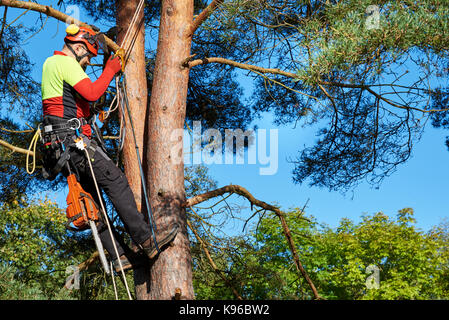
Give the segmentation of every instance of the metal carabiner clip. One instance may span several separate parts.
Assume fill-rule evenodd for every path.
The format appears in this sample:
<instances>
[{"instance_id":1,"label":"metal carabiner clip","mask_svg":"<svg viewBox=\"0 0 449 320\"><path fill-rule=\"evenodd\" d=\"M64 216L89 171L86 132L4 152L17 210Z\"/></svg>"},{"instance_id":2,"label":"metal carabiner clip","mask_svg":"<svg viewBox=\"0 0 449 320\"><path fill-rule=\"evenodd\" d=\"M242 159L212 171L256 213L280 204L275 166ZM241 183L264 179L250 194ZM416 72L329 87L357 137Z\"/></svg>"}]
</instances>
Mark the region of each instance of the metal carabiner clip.
<instances>
[{"instance_id":1,"label":"metal carabiner clip","mask_svg":"<svg viewBox=\"0 0 449 320\"><path fill-rule=\"evenodd\" d=\"M70 129L73 130L77 130L81 127L81 123L79 119L78 118L74 118L67 121L70 123L71 126ZM72 121L74 122L74 126L72 128Z\"/></svg>"}]
</instances>

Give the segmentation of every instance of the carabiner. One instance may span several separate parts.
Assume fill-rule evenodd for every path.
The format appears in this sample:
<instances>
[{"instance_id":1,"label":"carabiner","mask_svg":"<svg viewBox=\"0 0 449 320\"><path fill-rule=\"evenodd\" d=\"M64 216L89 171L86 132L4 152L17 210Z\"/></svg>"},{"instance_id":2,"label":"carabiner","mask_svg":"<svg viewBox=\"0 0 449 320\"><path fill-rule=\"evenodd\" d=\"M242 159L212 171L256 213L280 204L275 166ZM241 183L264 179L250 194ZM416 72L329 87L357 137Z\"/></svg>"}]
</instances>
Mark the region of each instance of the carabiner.
<instances>
[{"instance_id":1,"label":"carabiner","mask_svg":"<svg viewBox=\"0 0 449 320\"><path fill-rule=\"evenodd\" d=\"M66 122L70 123L71 127L69 128L72 130L77 130L81 127L81 123L79 119L77 118L73 118L69 120ZM74 125L72 128L72 121L76 123Z\"/></svg>"}]
</instances>

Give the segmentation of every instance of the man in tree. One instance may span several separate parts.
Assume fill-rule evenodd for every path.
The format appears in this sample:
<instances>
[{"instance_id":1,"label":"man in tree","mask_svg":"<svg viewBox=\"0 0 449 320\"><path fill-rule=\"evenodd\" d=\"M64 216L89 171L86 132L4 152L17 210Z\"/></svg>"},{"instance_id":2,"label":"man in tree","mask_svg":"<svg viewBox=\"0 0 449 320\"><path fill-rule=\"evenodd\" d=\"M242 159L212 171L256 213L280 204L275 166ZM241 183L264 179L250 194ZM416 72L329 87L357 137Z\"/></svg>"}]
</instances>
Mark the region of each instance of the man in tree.
<instances>
[{"instance_id":1,"label":"man in tree","mask_svg":"<svg viewBox=\"0 0 449 320\"><path fill-rule=\"evenodd\" d=\"M127 179L120 169L116 167L106 153L101 143L92 137L92 113L89 102L97 101L105 92L110 82L121 69L121 62L119 57L112 57L106 62L103 74L93 83L84 71L90 63L90 59L98 55L99 43L96 33L88 28L72 25L67 28L67 35L64 40L65 44L62 51L55 51L53 56L48 58L43 65L42 86L44 137L44 160L45 172L49 179L53 179L60 171L66 176L73 171L84 190L91 194L98 204L100 200L95 188L94 177L99 186L109 197L132 240L152 260L163 247L175 239L179 226L175 224L160 229L155 235L151 228L137 208L134 197ZM130 269L135 261L131 251L115 233L113 240L104 221L100 221L98 226L100 239L111 257L116 271L120 271L119 257L124 270ZM82 138L88 152L92 165L94 176L92 177L87 157L85 152L76 147L75 140L78 136ZM112 240L117 247L117 257Z\"/></svg>"}]
</instances>

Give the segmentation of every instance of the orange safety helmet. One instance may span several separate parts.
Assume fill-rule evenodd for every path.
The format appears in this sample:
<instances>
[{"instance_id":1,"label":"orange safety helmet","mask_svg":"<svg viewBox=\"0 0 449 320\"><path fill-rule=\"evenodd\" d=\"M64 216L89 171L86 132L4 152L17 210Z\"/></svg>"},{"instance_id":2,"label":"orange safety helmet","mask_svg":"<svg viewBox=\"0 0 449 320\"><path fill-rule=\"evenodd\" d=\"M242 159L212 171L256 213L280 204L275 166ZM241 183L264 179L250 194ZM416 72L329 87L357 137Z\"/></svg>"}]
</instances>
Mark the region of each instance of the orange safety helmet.
<instances>
[{"instance_id":1,"label":"orange safety helmet","mask_svg":"<svg viewBox=\"0 0 449 320\"><path fill-rule=\"evenodd\" d=\"M67 35L64 39L64 43L77 42L85 44L89 52L95 57L97 56L99 48L99 42L96 34L92 29L85 27L80 27L74 24L72 24L67 27L66 31Z\"/></svg>"}]
</instances>

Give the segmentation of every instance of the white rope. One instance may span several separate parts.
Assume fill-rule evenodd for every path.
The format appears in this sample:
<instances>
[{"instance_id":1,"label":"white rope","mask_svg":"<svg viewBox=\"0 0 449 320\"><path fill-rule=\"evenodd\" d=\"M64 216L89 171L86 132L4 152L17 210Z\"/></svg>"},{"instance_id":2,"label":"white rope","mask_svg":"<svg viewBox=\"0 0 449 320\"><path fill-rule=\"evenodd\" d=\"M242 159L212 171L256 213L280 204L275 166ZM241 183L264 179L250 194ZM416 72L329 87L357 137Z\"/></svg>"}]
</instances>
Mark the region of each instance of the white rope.
<instances>
[{"instance_id":1,"label":"white rope","mask_svg":"<svg viewBox=\"0 0 449 320\"><path fill-rule=\"evenodd\" d=\"M130 38L131 31L134 27L137 21L137 17L138 17L143 7L145 2L144 0L140 0L140 1L136 9L123 39L119 47L125 49L125 54L124 61L127 61L129 55L131 50L129 50L133 47L134 43L135 42L128 43ZM115 111L117 108L120 101L119 97L117 95L119 94L118 89L116 95L113 99L108 110L105 114L105 119L108 118L110 113ZM116 76L116 88L118 88L118 76ZM113 108L112 108L115 101L117 101L117 105Z\"/></svg>"},{"instance_id":2,"label":"white rope","mask_svg":"<svg viewBox=\"0 0 449 320\"><path fill-rule=\"evenodd\" d=\"M131 45L129 43L128 45L130 33L136 23L138 15L140 14L140 12L142 9L145 1L144 0L140 0L140 1L136 9L132 19L130 23L124 38L120 46L122 48L127 52L129 48L126 47L129 46Z\"/></svg>"},{"instance_id":3,"label":"white rope","mask_svg":"<svg viewBox=\"0 0 449 320\"><path fill-rule=\"evenodd\" d=\"M116 286L115 279L113 272L113 265L111 260L110 263L111 276L113 284L113 285L115 297L116 300L118 300L118 295Z\"/></svg>"},{"instance_id":4,"label":"white rope","mask_svg":"<svg viewBox=\"0 0 449 320\"><path fill-rule=\"evenodd\" d=\"M121 260L119 256L112 231L102 199L100 191L98 187L93 169L90 160L88 153L86 149L85 150L90 169L98 195L101 207L104 213L108 229L117 259L118 260L121 272L127 292L129 299L132 300L132 298L123 268ZM128 43L130 38L131 31L134 27L136 23L139 14L143 7L145 0L140 0L132 19L127 30L120 46L122 48L125 50L125 54L124 61L126 61L130 51L128 47L132 47L134 43ZM119 78L117 75L115 79L117 91L115 96L111 102L107 112L105 112L104 119L108 118L110 113L115 111L119 107L120 103L120 90L118 90ZM113 283L116 300L118 300L118 296L114 277L113 270L112 262L110 262L111 268L111 275ZM122 120L120 123L120 128L122 128ZM116 106L114 106L114 102L116 102Z\"/></svg>"},{"instance_id":5,"label":"white rope","mask_svg":"<svg viewBox=\"0 0 449 320\"><path fill-rule=\"evenodd\" d=\"M106 211L103 203L101 194L97 183L91 162L88 152L86 148L84 148L89 166L92 176L96 190L98 194L99 201L104 215L108 229L114 249L116 255L118 260L121 272L124 282L128 295L129 299L132 300L132 299L126 278L123 268L122 264L114 239L115 239L113 234L112 231Z\"/></svg>"}]
</instances>

